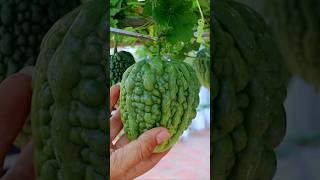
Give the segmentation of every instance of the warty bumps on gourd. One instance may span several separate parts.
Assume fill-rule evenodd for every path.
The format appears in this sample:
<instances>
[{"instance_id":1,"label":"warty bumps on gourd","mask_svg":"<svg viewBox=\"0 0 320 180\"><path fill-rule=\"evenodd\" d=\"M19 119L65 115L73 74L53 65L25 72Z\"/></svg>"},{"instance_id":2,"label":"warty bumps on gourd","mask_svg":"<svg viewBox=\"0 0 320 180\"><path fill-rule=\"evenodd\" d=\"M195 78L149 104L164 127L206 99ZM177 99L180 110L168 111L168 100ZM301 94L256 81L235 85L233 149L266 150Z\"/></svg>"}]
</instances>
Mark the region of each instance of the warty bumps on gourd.
<instances>
[{"instance_id":1,"label":"warty bumps on gourd","mask_svg":"<svg viewBox=\"0 0 320 180\"><path fill-rule=\"evenodd\" d=\"M78 6L80 4L80 0L58 0L60 1L52 0L0 0L0 82L9 76L17 72L26 66L35 65L41 42L44 36L54 23L61 17ZM31 135L30 118L28 117L23 128L15 141L15 146L22 147L30 141Z\"/></svg>"},{"instance_id":2,"label":"warty bumps on gourd","mask_svg":"<svg viewBox=\"0 0 320 180\"><path fill-rule=\"evenodd\" d=\"M212 87L211 94L213 109L213 137L211 139L213 146L212 150L213 162L213 178L216 180L250 180L263 179L268 180L272 179L277 167L276 158L274 148L278 146L282 140L284 136L286 128L286 117L283 105L286 95L286 86L285 75L283 71L283 64L282 57L263 19L254 11L245 5L229 0L215 0L213 12L211 17L213 22L211 31L213 43L211 47L213 67Z\"/></svg>"},{"instance_id":3,"label":"warty bumps on gourd","mask_svg":"<svg viewBox=\"0 0 320 180\"><path fill-rule=\"evenodd\" d=\"M121 119L124 125L124 130L129 140L133 140L137 138L143 133L148 130L159 126L167 128L170 132L171 138L155 148L155 152L162 152L167 150L175 144L186 128L190 125L191 121L196 116L196 109L199 103L199 95L200 85L195 72L191 66L183 62L173 61L169 61L161 57L157 56L150 59L141 61L138 62L127 69L123 76L120 87L120 99Z\"/></svg>"},{"instance_id":4,"label":"warty bumps on gourd","mask_svg":"<svg viewBox=\"0 0 320 180\"><path fill-rule=\"evenodd\" d=\"M61 17L78 6L81 3L80 0L0 0L0 74L0 82L8 76L18 71L26 66L35 64L39 51L40 44L44 36L54 23Z\"/></svg>"},{"instance_id":5,"label":"warty bumps on gourd","mask_svg":"<svg viewBox=\"0 0 320 180\"><path fill-rule=\"evenodd\" d=\"M128 68L135 63L135 61L133 55L129 52L125 51L121 51L117 52L117 50L112 56L111 54L110 63L110 77L111 85L117 84L117 83L121 82L122 76L123 74L127 69Z\"/></svg>"},{"instance_id":6,"label":"warty bumps on gourd","mask_svg":"<svg viewBox=\"0 0 320 180\"><path fill-rule=\"evenodd\" d=\"M319 9L320 5L320 1L316 0L300 0L302 1L294 0L237 0L246 3L260 13L265 19L270 28L271 28L287 64L292 73L300 75L305 81L309 83L318 90L320 90L320 53L319 49L320 41L320 13Z\"/></svg>"},{"instance_id":7,"label":"warty bumps on gourd","mask_svg":"<svg viewBox=\"0 0 320 180\"><path fill-rule=\"evenodd\" d=\"M37 60L33 82L33 91L31 117L33 138L35 143L35 167L37 179L41 180L46 179L58 179L69 180L73 179L82 180L105 180L108 169L108 164L107 157L109 136L108 109L108 78L109 74L106 74L107 40L106 30L107 20L107 0L95 0L85 3L59 20L49 31L42 42L39 56Z\"/></svg>"}]
</instances>

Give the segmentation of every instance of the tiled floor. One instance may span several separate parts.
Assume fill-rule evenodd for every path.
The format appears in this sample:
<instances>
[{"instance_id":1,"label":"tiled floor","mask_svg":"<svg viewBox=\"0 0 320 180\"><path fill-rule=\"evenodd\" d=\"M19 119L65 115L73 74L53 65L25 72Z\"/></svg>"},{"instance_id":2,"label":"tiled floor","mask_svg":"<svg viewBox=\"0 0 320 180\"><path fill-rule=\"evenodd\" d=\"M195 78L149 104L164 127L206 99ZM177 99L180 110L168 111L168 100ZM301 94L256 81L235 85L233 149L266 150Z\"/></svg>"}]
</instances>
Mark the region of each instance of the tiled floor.
<instances>
[{"instance_id":1,"label":"tiled floor","mask_svg":"<svg viewBox=\"0 0 320 180\"><path fill-rule=\"evenodd\" d=\"M201 180L210 180L210 134L209 130L203 130L198 132L190 132L188 141L179 142L175 145L167 155L151 170L142 176L139 177L138 180Z\"/></svg>"}]
</instances>

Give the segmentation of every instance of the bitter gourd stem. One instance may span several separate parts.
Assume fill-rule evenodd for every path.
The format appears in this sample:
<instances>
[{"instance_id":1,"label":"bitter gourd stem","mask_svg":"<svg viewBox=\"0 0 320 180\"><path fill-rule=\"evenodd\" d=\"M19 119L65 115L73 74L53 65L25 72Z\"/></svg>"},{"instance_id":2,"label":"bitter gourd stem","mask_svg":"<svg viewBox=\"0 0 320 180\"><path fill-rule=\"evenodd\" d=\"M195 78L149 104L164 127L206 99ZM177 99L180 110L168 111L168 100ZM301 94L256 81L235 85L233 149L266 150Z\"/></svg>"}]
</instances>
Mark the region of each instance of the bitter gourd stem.
<instances>
[{"instance_id":1,"label":"bitter gourd stem","mask_svg":"<svg viewBox=\"0 0 320 180\"><path fill-rule=\"evenodd\" d=\"M115 39L115 43L114 54L118 52L117 49L118 42L116 37Z\"/></svg>"},{"instance_id":2,"label":"bitter gourd stem","mask_svg":"<svg viewBox=\"0 0 320 180\"><path fill-rule=\"evenodd\" d=\"M201 8L200 4L198 0L196 0L197 4L201 17L202 21L205 21L205 19Z\"/></svg>"}]
</instances>

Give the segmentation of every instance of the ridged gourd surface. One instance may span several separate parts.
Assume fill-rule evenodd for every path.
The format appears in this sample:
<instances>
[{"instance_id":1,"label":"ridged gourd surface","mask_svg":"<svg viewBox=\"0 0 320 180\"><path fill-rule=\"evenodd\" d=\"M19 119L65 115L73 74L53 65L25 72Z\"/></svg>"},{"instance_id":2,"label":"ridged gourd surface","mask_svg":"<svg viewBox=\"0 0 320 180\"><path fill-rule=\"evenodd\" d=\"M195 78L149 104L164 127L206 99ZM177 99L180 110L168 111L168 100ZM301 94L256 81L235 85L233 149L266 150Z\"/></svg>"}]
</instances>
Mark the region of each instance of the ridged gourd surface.
<instances>
[{"instance_id":1,"label":"ridged gourd surface","mask_svg":"<svg viewBox=\"0 0 320 180\"><path fill-rule=\"evenodd\" d=\"M213 71L211 101L213 105L213 138L211 138L213 145L211 149L213 158L213 178L216 180L254 180L258 179L267 180L271 180L276 170L277 164L274 149L282 140L284 136L286 127L286 117L283 105L283 102L286 96L286 88L282 69L283 65L280 53L276 47L275 43L262 18L253 10L242 4L231 1L217 0L214 3L214 10L212 14L213 22L211 32L213 35L213 45L211 47L213 67Z\"/></svg>"},{"instance_id":2,"label":"ridged gourd surface","mask_svg":"<svg viewBox=\"0 0 320 180\"><path fill-rule=\"evenodd\" d=\"M124 130L129 140L137 139L141 134L150 129L161 126L166 128L170 131L171 138L155 148L155 152L162 152L167 150L175 144L184 131L189 125L196 114L196 109L199 103L199 96L200 84L192 67L184 62L168 61L158 57L156 58L140 61L127 69L123 76L121 83L120 99L121 119L124 125Z\"/></svg>"},{"instance_id":3,"label":"ridged gourd surface","mask_svg":"<svg viewBox=\"0 0 320 180\"><path fill-rule=\"evenodd\" d=\"M61 17L76 7L80 4L80 0L0 0L0 82L10 75L18 71L25 66L34 65L38 55L41 42L44 36L54 23Z\"/></svg>"},{"instance_id":4,"label":"ridged gourd surface","mask_svg":"<svg viewBox=\"0 0 320 180\"><path fill-rule=\"evenodd\" d=\"M82 180L105 180L108 167L107 161L108 137L108 96L108 74L106 74L106 48L107 37L105 28L107 21L107 1L103 0L94 0L85 4L63 17L53 26L45 37L42 43L39 57L36 66L33 82L34 91L33 92L31 117L32 123L33 136L35 143L35 167L37 174L37 179L44 180L50 179L69 180L73 179Z\"/></svg>"},{"instance_id":5,"label":"ridged gourd surface","mask_svg":"<svg viewBox=\"0 0 320 180\"><path fill-rule=\"evenodd\" d=\"M320 1L316 0L255 0L257 1L249 0L237 0L246 3L263 15L268 24L273 31L280 48L291 71L298 74L317 89L320 89L320 53L319 49L320 41Z\"/></svg>"}]
</instances>

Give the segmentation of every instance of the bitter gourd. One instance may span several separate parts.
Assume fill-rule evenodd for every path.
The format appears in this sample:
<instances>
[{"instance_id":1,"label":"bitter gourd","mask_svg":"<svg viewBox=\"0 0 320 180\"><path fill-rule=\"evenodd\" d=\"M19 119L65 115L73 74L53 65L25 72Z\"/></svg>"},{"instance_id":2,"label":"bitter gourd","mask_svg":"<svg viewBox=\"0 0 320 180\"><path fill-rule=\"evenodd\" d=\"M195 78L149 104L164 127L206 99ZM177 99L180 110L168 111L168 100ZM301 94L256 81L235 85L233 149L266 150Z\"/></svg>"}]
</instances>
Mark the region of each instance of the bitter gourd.
<instances>
[{"instance_id":1,"label":"bitter gourd","mask_svg":"<svg viewBox=\"0 0 320 180\"><path fill-rule=\"evenodd\" d=\"M109 74L106 74L107 40L106 30L107 20L107 0L96 0L85 3L59 20L49 31L42 42L39 56L37 60L33 82L33 91L31 117L33 138L35 142L35 168L37 173L37 179L54 179L69 180L73 179L82 180L105 180L108 168L107 160L108 138L108 97L108 78Z\"/></svg>"},{"instance_id":2,"label":"bitter gourd","mask_svg":"<svg viewBox=\"0 0 320 180\"><path fill-rule=\"evenodd\" d=\"M117 84L117 83L121 82L122 76L126 69L135 63L135 62L134 58L132 54L126 51L118 51L120 52L116 52L111 56L110 67L110 77L111 85Z\"/></svg>"},{"instance_id":3,"label":"bitter gourd","mask_svg":"<svg viewBox=\"0 0 320 180\"><path fill-rule=\"evenodd\" d=\"M299 75L318 90L320 89L320 53L318 50L320 43L320 10L319 12L320 4L319 0L305 0L301 1L293 0L257 0L253 2L253 0L238 0L246 3L263 15L268 24L273 31L282 53L289 68L292 72Z\"/></svg>"},{"instance_id":4,"label":"bitter gourd","mask_svg":"<svg viewBox=\"0 0 320 180\"><path fill-rule=\"evenodd\" d=\"M76 7L80 4L80 0L59 0L61 1L47 0L0 0L0 75L0 82L10 75L15 73L22 69L23 67L35 64L39 51L40 44L43 37L52 25L61 17ZM28 118L19 136L15 139L15 146L22 147L31 139L31 132L30 121Z\"/></svg>"},{"instance_id":5,"label":"bitter gourd","mask_svg":"<svg viewBox=\"0 0 320 180\"><path fill-rule=\"evenodd\" d=\"M215 0L212 16L212 27L213 42L211 47L213 67L211 101L213 105L213 138L211 138L212 143L213 169L213 179L218 180L250 180L263 179L268 180L272 179L276 169L276 157L274 149L282 140L285 134L286 118L283 103L286 96L285 75L282 70L282 57L272 36L269 32L264 21L255 11L244 5L233 1L223 0Z\"/></svg>"},{"instance_id":6,"label":"bitter gourd","mask_svg":"<svg viewBox=\"0 0 320 180\"><path fill-rule=\"evenodd\" d=\"M202 49L197 52L197 55L195 60L194 60L192 64L196 72L196 73L201 85L207 88L210 88L210 77L211 69L210 54L209 49L205 48Z\"/></svg>"},{"instance_id":7,"label":"bitter gourd","mask_svg":"<svg viewBox=\"0 0 320 180\"><path fill-rule=\"evenodd\" d=\"M57 1L53 0L1 0L0 3L0 72L0 82L8 76L20 70L25 66L34 65L38 55L41 42L43 37L54 23L61 17L76 7L80 4L80 0L61 0Z\"/></svg>"},{"instance_id":8,"label":"bitter gourd","mask_svg":"<svg viewBox=\"0 0 320 180\"><path fill-rule=\"evenodd\" d=\"M120 99L121 119L124 125L124 130L129 140L133 140L146 131L152 128L161 126L167 128L171 134L171 138L155 148L155 152L162 152L167 150L174 145L195 116L196 114L196 109L199 103L199 98L200 84L192 67L185 62L169 61L158 56L151 59L138 62L127 69L123 76L120 87Z\"/></svg>"}]
</instances>

